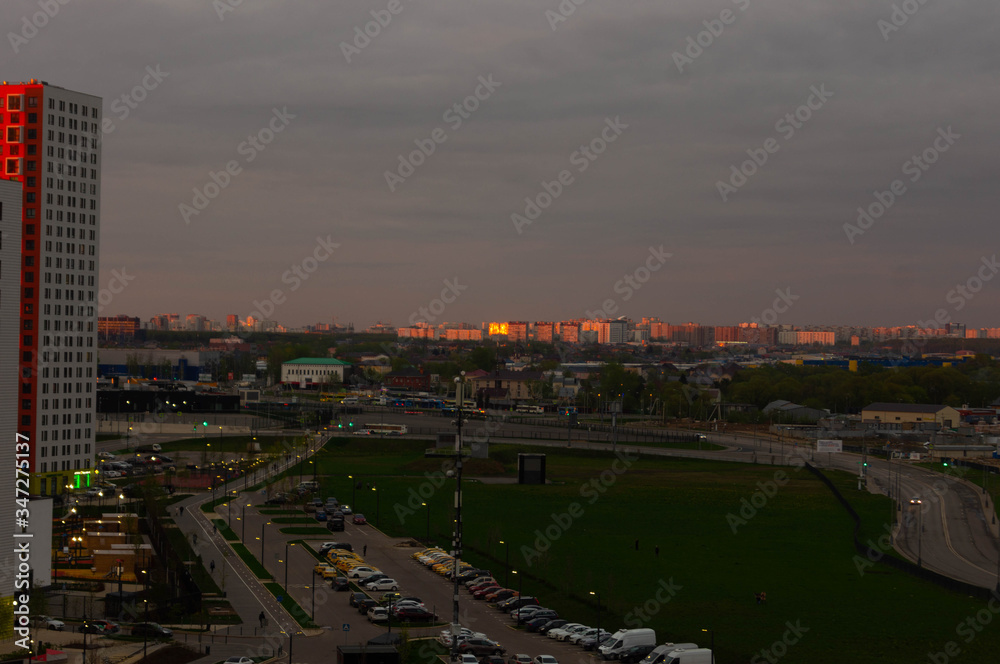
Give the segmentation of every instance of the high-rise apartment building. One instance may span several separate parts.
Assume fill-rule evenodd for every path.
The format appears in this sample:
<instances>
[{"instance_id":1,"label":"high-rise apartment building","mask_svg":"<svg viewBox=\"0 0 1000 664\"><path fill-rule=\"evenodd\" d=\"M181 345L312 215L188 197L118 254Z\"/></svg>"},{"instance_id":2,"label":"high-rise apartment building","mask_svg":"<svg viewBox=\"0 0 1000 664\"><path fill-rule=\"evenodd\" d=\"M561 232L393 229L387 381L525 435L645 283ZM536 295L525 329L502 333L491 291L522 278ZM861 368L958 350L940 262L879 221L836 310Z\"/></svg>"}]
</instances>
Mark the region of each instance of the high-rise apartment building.
<instances>
[{"instance_id":1,"label":"high-rise apartment building","mask_svg":"<svg viewBox=\"0 0 1000 664\"><path fill-rule=\"evenodd\" d=\"M22 187L20 183L0 179L0 405L0 454L11 463L16 462L15 451L22 452L33 447L33 439L21 440L17 433L25 434L24 428L18 426L18 412L15 406L22 397L19 393L21 319L19 314L21 285L22 209ZM12 546L0 547L0 569L9 571L0 575L0 639L9 639L13 633L13 616L14 574L10 572L16 568ZM14 509L0 510L0 540L12 543L14 530ZM11 505L15 497L13 487L9 484ZM48 549L41 547L36 555L47 555Z\"/></svg>"},{"instance_id":2,"label":"high-rise apartment building","mask_svg":"<svg viewBox=\"0 0 1000 664\"><path fill-rule=\"evenodd\" d=\"M32 441L31 492L52 495L62 493L69 486L87 486L94 459L97 343L97 303L99 264L101 142L102 100L96 97L33 80L19 83L4 83L0 92L0 124L2 128L2 178L19 182L23 189L21 224L22 252L18 324L19 338L18 431Z\"/></svg>"}]
</instances>

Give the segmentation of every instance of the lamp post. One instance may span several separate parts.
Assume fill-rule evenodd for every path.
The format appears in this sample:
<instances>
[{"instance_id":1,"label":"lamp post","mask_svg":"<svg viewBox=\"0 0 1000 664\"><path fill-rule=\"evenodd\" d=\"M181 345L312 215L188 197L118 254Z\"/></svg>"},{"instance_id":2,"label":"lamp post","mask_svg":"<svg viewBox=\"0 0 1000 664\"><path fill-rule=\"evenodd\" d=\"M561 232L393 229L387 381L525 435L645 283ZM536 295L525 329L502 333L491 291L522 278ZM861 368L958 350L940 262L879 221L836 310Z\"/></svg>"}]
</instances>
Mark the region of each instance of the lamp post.
<instances>
[{"instance_id":1,"label":"lamp post","mask_svg":"<svg viewBox=\"0 0 1000 664\"><path fill-rule=\"evenodd\" d=\"M424 502L421 505L426 507L426 542L429 546L430 542L430 507L428 503Z\"/></svg>"},{"instance_id":2,"label":"lamp post","mask_svg":"<svg viewBox=\"0 0 1000 664\"><path fill-rule=\"evenodd\" d=\"M589 594L596 596L597 602L597 623L596 625L597 633L596 637L598 642L600 642L601 633L600 626L601 604L600 603L600 594L590 590Z\"/></svg>"},{"instance_id":3,"label":"lamp post","mask_svg":"<svg viewBox=\"0 0 1000 664\"><path fill-rule=\"evenodd\" d=\"M356 508L357 507L356 502L356 484L354 481L353 475L348 475L349 480L351 481L352 489L352 506Z\"/></svg>"},{"instance_id":4,"label":"lamp post","mask_svg":"<svg viewBox=\"0 0 1000 664\"><path fill-rule=\"evenodd\" d=\"M510 565L509 564L509 541L500 540L499 544L500 543L505 545L506 551L505 574L505 586L509 586Z\"/></svg>"},{"instance_id":5,"label":"lamp post","mask_svg":"<svg viewBox=\"0 0 1000 664\"><path fill-rule=\"evenodd\" d=\"M710 638L711 660L711 664L715 664L714 634L714 629L707 629L703 628L702 631L710 633Z\"/></svg>"},{"instance_id":6,"label":"lamp post","mask_svg":"<svg viewBox=\"0 0 1000 664\"><path fill-rule=\"evenodd\" d=\"M465 373L464 371L453 379L456 384L457 426L455 441L455 454L456 458L455 471L456 482L455 497L455 522L452 552L454 559L453 586L453 614L452 627L453 633L451 654L453 660L458 660L459 603L459 574L462 550L462 496L461 492L462 462L462 448L461 435L464 399L463 381Z\"/></svg>"},{"instance_id":7,"label":"lamp post","mask_svg":"<svg viewBox=\"0 0 1000 664\"><path fill-rule=\"evenodd\" d=\"M518 597L522 596L523 579L523 575L519 574L517 570L511 570L511 574L517 575L518 581ZM519 628L521 622L520 611L518 610L517 628Z\"/></svg>"},{"instance_id":8,"label":"lamp post","mask_svg":"<svg viewBox=\"0 0 1000 664\"><path fill-rule=\"evenodd\" d=\"M311 597L312 617L313 622L315 622L315 582L316 572L314 567L312 571ZM287 587L286 590L287 593Z\"/></svg>"},{"instance_id":9,"label":"lamp post","mask_svg":"<svg viewBox=\"0 0 1000 664\"><path fill-rule=\"evenodd\" d=\"M263 523L261 529L261 559L262 565L264 558L264 546L265 530L265 526L270 524L272 522L268 521Z\"/></svg>"},{"instance_id":10,"label":"lamp post","mask_svg":"<svg viewBox=\"0 0 1000 664\"><path fill-rule=\"evenodd\" d=\"M284 559L285 566L284 585L287 593L288 583L288 578L289 556L289 548L296 545L293 543L286 542L285 549L285 561Z\"/></svg>"},{"instance_id":11,"label":"lamp post","mask_svg":"<svg viewBox=\"0 0 1000 664\"><path fill-rule=\"evenodd\" d=\"M918 567L922 567L922 511L923 513L922 505L922 501L918 501L918 538Z\"/></svg>"},{"instance_id":12,"label":"lamp post","mask_svg":"<svg viewBox=\"0 0 1000 664\"><path fill-rule=\"evenodd\" d=\"M247 505L248 507L251 504L245 504L242 509L242 515L241 519L242 523L242 530L241 541L244 542L246 541L245 537L246 521L245 513Z\"/></svg>"}]
</instances>

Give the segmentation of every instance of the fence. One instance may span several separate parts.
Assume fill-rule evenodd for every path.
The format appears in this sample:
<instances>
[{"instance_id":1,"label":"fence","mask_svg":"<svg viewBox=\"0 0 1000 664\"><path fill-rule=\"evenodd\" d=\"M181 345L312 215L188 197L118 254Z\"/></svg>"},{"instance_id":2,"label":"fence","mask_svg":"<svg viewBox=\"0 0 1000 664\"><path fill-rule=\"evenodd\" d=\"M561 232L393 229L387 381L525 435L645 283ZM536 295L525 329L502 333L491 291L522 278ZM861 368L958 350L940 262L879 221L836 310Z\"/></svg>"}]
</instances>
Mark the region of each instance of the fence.
<instances>
[{"instance_id":1,"label":"fence","mask_svg":"<svg viewBox=\"0 0 1000 664\"><path fill-rule=\"evenodd\" d=\"M887 555L860 542L858 538L858 533L861 527L861 518L842 494L822 472L807 462L804 467L825 484L849 514L855 524L852 536L854 548L858 554L873 562L877 561L921 579L928 581L952 591L964 594L987 601L993 597L993 590L957 580L920 566L910 561Z\"/></svg>"}]
</instances>

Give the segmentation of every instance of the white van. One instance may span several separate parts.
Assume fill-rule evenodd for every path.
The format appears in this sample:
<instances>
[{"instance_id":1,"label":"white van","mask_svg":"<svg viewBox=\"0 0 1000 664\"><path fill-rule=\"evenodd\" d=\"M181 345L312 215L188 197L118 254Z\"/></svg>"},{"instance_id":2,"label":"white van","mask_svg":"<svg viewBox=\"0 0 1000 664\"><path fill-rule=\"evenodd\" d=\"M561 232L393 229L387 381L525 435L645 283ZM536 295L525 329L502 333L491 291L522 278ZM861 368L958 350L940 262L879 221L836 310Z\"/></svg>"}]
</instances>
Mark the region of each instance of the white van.
<instances>
[{"instance_id":1,"label":"white van","mask_svg":"<svg viewBox=\"0 0 1000 664\"><path fill-rule=\"evenodd\" d=\"M611 659L616 658L625 650L633 646L642 645L655 646L656 642L655 631L650 628L639 628L633 629L620 630L614 633L610 639L603 645L599 649L603 659Z\"/></svg>"},{"instance_id":2,"label":"white van","mask_svg":"<svg viewBox=\"0 0 1000 664\"><path fill-rule=\"evenodd\" d=\"M694 643L666 643L657 647L646 656L639 664L663 664L664 660L675 650L682 649L697 649L698 645Z\"/></svg>"},{"instance_id":3,"label":"white van","mask_svg":"<svg viewBox=\"0 0 1000 664\"><path fill-rule=\"evenodd\" d=\"M664 661L664 664L713 664L712 651L707 648L697 648L693 649L681 649L672 651Z\"/></svg>"}]
</instances>

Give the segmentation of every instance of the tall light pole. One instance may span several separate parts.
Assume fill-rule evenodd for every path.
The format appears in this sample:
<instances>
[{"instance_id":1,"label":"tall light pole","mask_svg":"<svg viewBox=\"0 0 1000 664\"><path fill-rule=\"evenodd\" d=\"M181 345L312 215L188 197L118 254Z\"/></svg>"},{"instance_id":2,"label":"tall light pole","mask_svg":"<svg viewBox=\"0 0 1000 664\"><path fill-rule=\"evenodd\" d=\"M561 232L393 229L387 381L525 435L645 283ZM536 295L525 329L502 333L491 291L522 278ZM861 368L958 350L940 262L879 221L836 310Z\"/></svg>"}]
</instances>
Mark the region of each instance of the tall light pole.
<instances>
[{"instance_id":1,"label":"tall light pole","mask_svg":"<svg viewBox=\"0 0 1000 664\"><path fill-rule=\"evenodd\" d=\"M312 570L311 598L312 618L313 622L315 622L315 593L316 573L315 566ZM286 591L287 593L287 586Z\"/></svg>"},{"instance_id":2,"label":"tall light pole","mask_svg":"<svg viewBox=\"0 0 1000 664\"><path fill-rule=\"evenodd\" d=\"M372 489L376 496L377 507L376 512L376 527L380 527L380 496L378 490L377 492L377 487L373 486Z\"/></svg>"},{"instance_id":3,"label":"tall light pole","mask_svg":"<svg viewBox=\"0 0 1000 664\"><path fill-rule=\"evenodd\" d=\"M424 502L423 501L422 506L426 507L426 542L429 546L430 542L430 507L428 503Z\"/></svg>"},{"instance_id":4,"label":"tall light pole","mask_svg":"<svg viewBox=\"0 0 1000 664\"><path fill-rule=\"evenodd\" d=\"M459 618L459 577L462 548L462 515L461 510L462 502L461 487L462 465L462 447L461 434L464 399L463 383L465 371L453 379L456 385L457 425L457 431L455 441L455 475L456 479L455 498L455 524L452 551L454 557L453 586L452 646L451 651L453 661L458 659L458 639L460 627Z\"/></svg>"},{"instance_id":5,"label":"tall light pole","mask_svg":"<svg viewBox=\"0 0 1000 664\"><path fill-rule=\"evenodd\" d=\"M510 570L515 575L517 575L518 581L518 597L522 597L523 579L523 575L519 574L517 570ZM520 621L521 623L520 615L520 611L518 611L517 627L520 627Z\"/></svg>"},{"instance_id":6,"label":"tall light pole","mask_svg":"<svg viewBox=\"0 0 1000 664\"><path fill-rule=\"evenodd\" d=\"M590 590L589 594L596 596L597 602L597 623L596 625L597 633L596 637L599 644L601 636L600 623L601 608L600 599L600 594Z\"/></svg>"},{"instance_id":7,"label":"tall light pole","mask_svg":"<svg viewBox=\"0 0 1000 664\"><path fill-rule=\"evenodd\" d=\"M270 521L267 521L261 525L261 554L260 561L262 565L264 562L264 544L265 530L265 526L270 524Z\"/></svg>"},{"instance_id":8,"label":"tall light pole","mask_svg":"<svg viewBox=\"0 0 1000 664\"><path fill-rule=\"evenodd\" d=\"M710 633L710 638L711 660L711 664L715 664L715 659L714 636L714 629L704 629L704 627L701 631Z\"/></svg>"},{"instance_id":9,"label":"tall light pole","mask_svg":"<svg viewBox=\"0 0 1000 664\"><path fill-rule=\"evenodd\" d=\"M500 540L499 544L500 543L505 545L506 551L505 574L505 586L509 586L509 577L510 573L509 558L509 541Z\"/></svg>"},{"instance_id":10,"label":"tall light pole","mask_svg":"<svg viewBox=\"0 0 1000 664\"><path fill-rule=\"evenodd\" d=\"M289 556L289 546L295 546L295 543L286 542L285 549L285 561L284 559L285 566L284 585L287 593L288 583L288 578Z\"/></svg>"}]
</instances>

